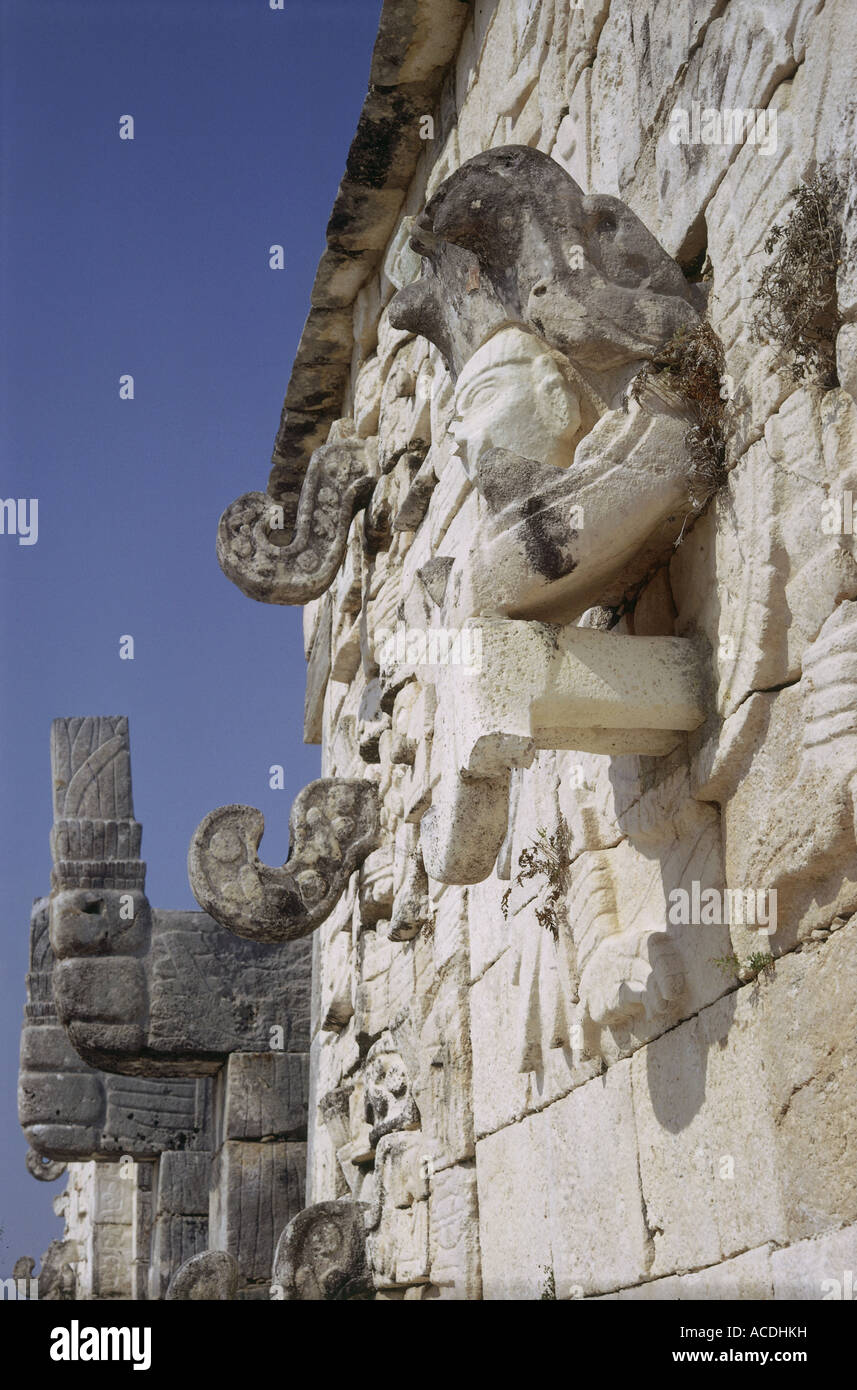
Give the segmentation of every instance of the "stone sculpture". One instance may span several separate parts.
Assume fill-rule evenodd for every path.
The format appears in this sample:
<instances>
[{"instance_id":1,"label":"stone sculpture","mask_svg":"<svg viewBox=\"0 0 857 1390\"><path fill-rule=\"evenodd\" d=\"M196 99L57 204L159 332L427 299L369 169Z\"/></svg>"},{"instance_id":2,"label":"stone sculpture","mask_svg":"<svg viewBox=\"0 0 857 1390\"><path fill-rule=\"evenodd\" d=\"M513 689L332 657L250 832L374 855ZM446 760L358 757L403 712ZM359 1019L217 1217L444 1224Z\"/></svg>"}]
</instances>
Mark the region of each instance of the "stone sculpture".
<instances>
[{"instance_id":1,"label":"stone sculpture","mask_svg":"<svg viewBox=\"0 0 857 1390\"><path fill-rule=\"evenodd\" d=\"M137 1160L151 1159L169 1149L208 1150L212 1148L210 1082L204 1078L164 1079L112 1075L90 1067L76 1054L55 1011L52 980L54 963L49 934L50 899L35 900L30 927L30 957L24 1027L22 1031L19 1082L19 1120L31 1146L26 1167L37 1180L53 1181L65 1171L65 1162L129 1156Z\"/></svg>"},{"instance_id":2,"label":"stone sculpture","mask_svg":"<svg viewBox=\"0 0 857 1390\"><path fill-rule=\"evenodd\" d=\"M345 1200L317 1203L300 1213L287 1225L280 1238L275 1254L272 1275L274 1297L287 1301L353 1301L371 1297L374 1287L367 1259L364 1216L367 1209L364 1203Z\"/></svg>"},{"instance_id":3,"label":"stone sculpture","mask_svg":"<svg viewBox=\"0 0 857 1390\"><path fill-rule=\"evenodd\" d=\"M238 1265L232 1256L224 1251L207 1251L190 1258L177 1270L170 1283L165 1296L165 1301L229 1301L235 1299L239 1275Z\"/></svg>"},{"instance_id":4,"label":"stone sculpture","mask_svg":"<svg viewBox=\"0 0 857 1390\"><path fill-rule=\"evenodd\" d=\"M308 1037L308 949L300 942L274 947L237 941L203 913L152 910L143 891L144 867L137 859L109 860L104 851L125 854L139 850L140 829L132 817L127 721L123 719L55 720L51 744L55 787L54 864L50 936L55 959L53 986L57 1013L77 1054L92 1066L133 1077L213 1075L233 1051L267 1051L273 1026L279 1028L284 1051L305 1051Z\"/></svg>"},{"instance_id":5,"label":"stone sculpture","mask_svg":"<svg viewBox=\"0 0 857 1390\"><path fill-rule=\"evenodd\" d=\"M265 827L262 813L249 806L224 806L210 813L199 826L191 842L188 861L189 880L198 902L220 923L238 935L257 942L281 942L308 935L330 914L350 875L377 846L377 796L373 783L352 779L320 779L306 786L295 799L290 818L290 852L286 864L276 869L260 863L256 851Z\"/></svg>"},{"instance_id":6,"label":"stone sculpture","mask_svg":"<svg viewBox=\"0 0 857 1390\"><path fill-rule=\"evenodd\" d=\"M314 450L295 505L294 494L281 496L272 473L273 492L245 494L227 508L218 525L217 555L224 573L248 596L261 601L283 604L304 604L327 590L342 560L352 516L368 501L375 483L371 450L368 440L345 436Z\"/></svg>"},{"instance_id":7,"label":"stone sculpture","mask_svg":"<svg viewBox=\"0 0 857 1390\"><path fill-rule=\"evenodd\" d=\"M448 883L476 883L490 873L507 828L510 771L530 764L538 747L663 755L706 717L698 652L683 638L621 636L572 624L593 607L614 608L626 603L665 558L694 508L694 463L685 444L693 412L675 393L653 386L629 402L626 391L640 365L677 330L699 321L693 292L678 267L620 199L584 195L574 180L550 158L527 147L503 147L470 159L440 187L415 225L412 246L424 255L422 277L396 294L389 313L394 326L425 335L440 349L456 385L451 431L462 470L472 485L438 554L410 578L406 560L403 610L407 626L479 632L479 660L472 668L446 664L432 674L437 699L431 805L421 821L422 853L429 876ZM399 653L389 647L380 681L388 690L401 680Z\"/></svg>"}]
</instances>

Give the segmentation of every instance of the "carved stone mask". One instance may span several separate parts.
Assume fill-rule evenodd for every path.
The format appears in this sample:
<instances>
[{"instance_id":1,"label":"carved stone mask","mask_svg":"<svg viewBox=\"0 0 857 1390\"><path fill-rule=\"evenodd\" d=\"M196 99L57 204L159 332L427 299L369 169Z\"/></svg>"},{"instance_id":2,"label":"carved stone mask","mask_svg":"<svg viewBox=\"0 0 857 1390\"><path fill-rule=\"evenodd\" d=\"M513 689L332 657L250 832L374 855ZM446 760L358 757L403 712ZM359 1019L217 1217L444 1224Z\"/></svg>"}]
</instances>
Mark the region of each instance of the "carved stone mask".
<instances>
[{"instance_id":1,"label":"carved stone mask","mask_svg":"<svg viewBox=\"0 0 857 1390\"><path fill-rule=\"evenodd\" d=\"M370 1141L374 1148L382 1136L391 1132L418 1129L420 1122L420 1115L410 1090L408 1075L400 1054L393 1049L388 1041L381 1040L370 1050L365 1073L365 1107L366 1119L371 1124Z\"/></svg>"},{"instance_id":2,"label":"carved stone mask","mask_svg":"<svg viewBox=\"0 0 857 1390\"><path fill-rule=\"evenodd\" d=\"M138 890L122 893L118 889L69 889L53 895L51 905L51 943L58 959L82 955L130 954L146 948L151 927L151 910L145 894Z\"/></svg>"},{"instance_id":3,"label":"carved stone mask","mask_svg":"<svg viewBox=\"0 0 857 1390\"><path fill-rule=\"evenodd\" d=\"M563 467L569 464L582 419L580 397L573 389L551 350L533 335L513 326L499 331L471 357L457 381L455 396L455 412L450 430L470 476L474 475L479 458L491 448L502 448L537 462Z\"/></svg>"}]
</instances>

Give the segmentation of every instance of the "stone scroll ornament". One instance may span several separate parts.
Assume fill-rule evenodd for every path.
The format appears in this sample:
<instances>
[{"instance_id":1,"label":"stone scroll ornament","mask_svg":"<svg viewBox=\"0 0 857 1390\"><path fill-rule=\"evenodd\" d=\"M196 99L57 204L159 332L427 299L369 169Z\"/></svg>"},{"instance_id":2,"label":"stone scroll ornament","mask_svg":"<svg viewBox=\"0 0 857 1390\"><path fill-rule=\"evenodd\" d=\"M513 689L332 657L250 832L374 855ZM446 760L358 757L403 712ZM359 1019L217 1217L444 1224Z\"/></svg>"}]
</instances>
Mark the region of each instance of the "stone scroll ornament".
<instances>
[{"instance_id":1,"label":"stone scroll ornament","mask_svg":"<svg viewBox=\"0 0 857 1390\"><path fill-rule=\"evenodd\" d=\"M281 500L269 492L248 492L229 506L220 519L217 535L217 557L223 571L246 595L259 601L288 605L302 605L320 596L330 585L341 563L352 518L370 498L375 482L368 442L353 437L323 445L314 451L301 486L295 510L293 497Z\"/></svg>"},{"instance_id":2,"label":"stone scroll ornament","mask_svg":"<svg viewBox=\"0 0 857 1390\"><path fill-rule=\"evenodd\" d=\"M233 805L215 809L204 819L193 836L187 861L190 883L196 899L213 918L236 935L258 942L281 942L307 936L325 920L335 906L351 875L378 845L379 811L376 786L368 781L329 778L312 782L297 795L290 816L290 849L286 864L276 868L260 862L257 851L264 829L263 813L249 806Z\"/></svg>"},{"instance_id":3,"label":"stone scroll ornament","mask_svg":"<svg viewBox=\"0 0 857 1390\"><path fill-rule=\"evenodd\" d=\"M346 1199L318 1203L299 1213L285 1228L279 1240L273 1261L272 1278L274 1297L284 1301L362 1301L374 1297L374 1283L368 1257L365 1222L369 1204Z\"/></svg>"},{"instance_id":4,"label":"stone scroll ornament","mask_svg":"<svg viewBox=\"0 0 857 1390\"><path fill-rule=\"evenodd\" d=\"M283 1051L306 1052L309 1040L310 944L290 941L276 947L238 940L203 912L153 910L144 893L144 866L138 857L142 829L132 816L128 724L124 718L56 719L51 732L54 787L53 866L50 912L51 987L57 1019L74 1051L90 1067L140 1080L107 1087L97 1074L68 1066L68 1086L79 1093L74 1117L45 1113L50 1094L50 1035L29 1033L21 1067L26 1076L23 1119L42 1152L80 1156L80 1145L101 1147L105 1135L147 1143L168 1114L167 1097L175 1092L178 1128L189 1097L175 1081L156 1098L142 1084L142 1078L171 1077L191 1079L212 1076L232 1052L268 1050L272 1024L280 1030ZM193 1147L194 1126L186 1129L185 1147Z\"/></svg>"}]
</instances>

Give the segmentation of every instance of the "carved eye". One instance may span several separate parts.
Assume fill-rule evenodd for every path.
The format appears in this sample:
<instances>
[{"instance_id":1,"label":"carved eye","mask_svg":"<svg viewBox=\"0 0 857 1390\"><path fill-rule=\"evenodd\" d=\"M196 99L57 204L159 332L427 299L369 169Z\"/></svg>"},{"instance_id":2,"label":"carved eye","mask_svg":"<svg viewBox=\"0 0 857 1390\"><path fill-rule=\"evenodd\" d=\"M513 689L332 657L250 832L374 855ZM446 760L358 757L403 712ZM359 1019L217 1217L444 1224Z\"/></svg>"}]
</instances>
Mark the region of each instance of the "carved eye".
<instances>
[{"instance_id":1,"label":"carved eye","mask_svg":"<svg viewBox=\"0 0 857 1390\"><path fill-rule=\"evenodd\" d=\"M307 870L297 875L297 881L302 899L307 906L312 906L323 898L327 890L327 886L322 876L313 870Z\"/></svg>"},{"instance_id":2,"label":"carved eye","mask_svg":"<svg viewBox=\"0 0 857 1390\"><path fill-rule=\"evenodd\" d=\"M209 850L213 857L225 863L234 862L243 856L243 843L235 830L230 828L217 831L210 841Z\"/></svg>"},{"instance_id":3,"label":"carved eye","mask_svg":"<svg viewBox=\"0 0 857 1390\"><path fill-rule=\"evenodd\" d=\"M615 216L611 213L605 213L599 219L597 226L597 230L599 234L611 234L615 232L617 225Z\"/></svg>"}]
</instances>

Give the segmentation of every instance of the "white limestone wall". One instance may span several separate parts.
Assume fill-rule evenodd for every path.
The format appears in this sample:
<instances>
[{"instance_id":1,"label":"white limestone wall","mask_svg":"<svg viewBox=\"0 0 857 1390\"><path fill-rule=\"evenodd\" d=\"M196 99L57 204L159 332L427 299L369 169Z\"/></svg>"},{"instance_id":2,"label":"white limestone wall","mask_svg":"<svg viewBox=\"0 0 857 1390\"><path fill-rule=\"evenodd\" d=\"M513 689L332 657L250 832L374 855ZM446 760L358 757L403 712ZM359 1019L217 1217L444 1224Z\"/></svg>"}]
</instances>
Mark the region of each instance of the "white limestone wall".
<instances>
[{"instance_id":1,"label":"white limestone wall","mask_svg":"<svg viewBox=\"0 0 857 1390\"><path fill-rule=\"evenodd\" d=\"M805 672L835 666L833 686L848 687L848 626L857 590L853 537L822 530L823 505L855 484L855 274L850 221L840 282L839 388L798 385L769 348L749 340L750 303L771 226L788 213L790 189L828 159L853 180L855 36L851 0L478 0L380 273L357 296L351 381L342 410L389 460L416 438L428 441L438 481L422 521L368 559L360 549L361 514L333 589L304 610L307 655L330 607L334 634L328 680L317 689L325 775L375 776L384 798L385 847L373 855L316 937L307 1203L351 1193L371 1201L387 1183L375 1251L385 1298L832 1298L857 1266L857 1018L857 876L850 780L852 742L820 734L809 757L802 745L817 684ZM724 343L735 422L730 478L623 621L624 632L691 637L706 660L712 714L666 759L544 752L516 780L511 831L493 877L469 889L430 883L431 918L413 940L389 938L418 813L430 783L431 702L422 683L398 701L369 771L357 748L371 721L375 633L391 626L418 566L466 541L455 521L471 486L448 446L451 388L435 348L390 327L383 306L419 269L406 244L409 222L444 178L474 153L508 142L536 145L564 165L585 190L619 194L684 266L707 248L713 275L708 312ZM564 932L584 929L598 883L610 882L618 931L665 923L672 889L779 889L774 973L742 982L715 960L769 946L742 927L688 925L671 931L687 986L667 1022L584 1037L574 969L538 920L540 883L515 881L521 854L541 827L552 833L563 819L570 829L572 862ZM385 1180L364 1116L365 1053L385 1033L399 1049L420 1109L421 1129L407 1138L412 1158ZM776 145L674 145L669 138L671 112L694 104L776 112ZM375 490L396 517L411 492L413 466L403 456ZM397 761L396 731L415 745L413 763Z\"/></svg>"}]
</instances>

